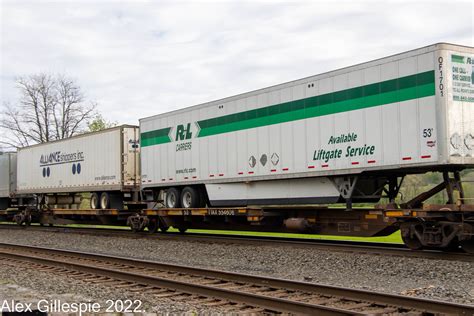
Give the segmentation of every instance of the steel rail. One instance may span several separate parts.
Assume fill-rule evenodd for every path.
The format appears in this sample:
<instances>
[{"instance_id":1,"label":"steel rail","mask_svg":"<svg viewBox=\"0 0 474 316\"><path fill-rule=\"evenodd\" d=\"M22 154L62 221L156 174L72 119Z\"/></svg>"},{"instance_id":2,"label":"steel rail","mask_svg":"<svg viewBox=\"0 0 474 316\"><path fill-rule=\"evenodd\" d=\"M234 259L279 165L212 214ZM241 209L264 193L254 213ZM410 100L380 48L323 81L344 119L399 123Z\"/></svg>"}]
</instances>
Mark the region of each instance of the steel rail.
<instances>
[{"instance_id":1,"label":"steel rail","mask_svg":"<svg viewBox=\"0 0 474 316\"><path fill-rule=\"evenodd\" d=\"M474 262L474 255L461 252L445 252L437 250L410 250L402 244L330 240L273 237L228 235L196 233L166 233L150 234L146 232L136 233L127 230L107 228L88 228L56 226L52 227L36 226L31 226L25 229L59 233L69 233L88 234L100 236L112 236L132 238L145 238L167 240L176 240L231 243L254 245L285 246L317 249L329 251L345 252L362 254L396 256L428 259L470 262ZM26 228L11 224L0 224L0 229L24 229Z\"/></svg>"},{"instance_id":2,"label":"steel rail","mask_svg":"<svg viewBox=\"0 0 474 316\"><path fill-rule=\"evenodd\" d=\"M234 273L230 272L189 267L180 265L174 265L142 260L131 259L122 257L87 253L13 244L0 243L0 257L18 259L65 267L83 272L93 273L138 283L176 289L180 291L205 295L258 306L273 310L307 314L317 313L321 315L333 315L362 314L356 311L302 302L233 290L218 288L200 284L196 284L147 275L131 271L120 270L107 267L95 267L88 263L81 263L80 260L68 261L58 259L60 256L79 259L88 259L92 262L113 263L118 265L134 267L143 271L158 270L235 282L261 285L271 288L281 288L289 290L314 293L358 301L397 307L429 313L437 313L463 315L474 315L474 306L454 303L408 297L399 295L386 294L304 282ZM46 258L34 255L39 252L51 256L51 258ZM16 253L11 250L24 250L27 254Z\"/></svg>"}]
</instances>

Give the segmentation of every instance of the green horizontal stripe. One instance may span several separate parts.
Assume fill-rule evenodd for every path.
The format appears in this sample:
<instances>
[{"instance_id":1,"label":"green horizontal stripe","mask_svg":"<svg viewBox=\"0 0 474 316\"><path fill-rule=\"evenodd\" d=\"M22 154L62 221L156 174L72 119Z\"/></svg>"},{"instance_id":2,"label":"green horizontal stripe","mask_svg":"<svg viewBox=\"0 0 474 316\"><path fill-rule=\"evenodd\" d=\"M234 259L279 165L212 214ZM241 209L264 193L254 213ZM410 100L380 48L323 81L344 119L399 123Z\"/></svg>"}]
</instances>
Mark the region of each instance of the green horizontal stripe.
<instances>
[{"instance_id":1,"label":"green horizontal stripe","mask_svg":"<svg viewBox=\"0 0 474 316\"><path fill-rule=\"evenodd\" d=\"M169 136L168 136L171 129L171 127L167 127L169 128L165 128L157 130L141 133L141 146L143 147L160 144L171 142L171 140Z\"/></svg>"},{"instance_id":2,"label":"green horizontal stripe","mask_svg":"<svg viewBox=\"0 0 474 316\"><path fill-rule=\"evenodd\" d=\"M435 77L434 70L422 73L349 89L265 107L204 120L196 122L200 128L199 137L203 137L242 130L287 122L356 110L435 95ZM141 146L143 147L171 142L169 135L171 127L153 131L141 133Z\"/></svg>"},{"instance_id":3,"label":"green horizontal stripe","mask_svg":"<svg viewBox=\"0 0 474 316\"><path fill-rule=\"evenodd\" d=\"M198 137L203 137L241 130L309 118L355 110L430 96L435 94L434 70L418 74L336 92L284 103L257 109L199 121L200 131Z\"/></svg>"},{"instance_id":4,"label":"green horizontal stripe","mask_svg":"<svg viewBox=\"0 0 474 316\"><path fill-rule=\"evenodd\" d=\"M451 58L452 62L460 63L464 63L464 57L462 56L456 55L452 55Z\"/></svg>"}]
</instances>

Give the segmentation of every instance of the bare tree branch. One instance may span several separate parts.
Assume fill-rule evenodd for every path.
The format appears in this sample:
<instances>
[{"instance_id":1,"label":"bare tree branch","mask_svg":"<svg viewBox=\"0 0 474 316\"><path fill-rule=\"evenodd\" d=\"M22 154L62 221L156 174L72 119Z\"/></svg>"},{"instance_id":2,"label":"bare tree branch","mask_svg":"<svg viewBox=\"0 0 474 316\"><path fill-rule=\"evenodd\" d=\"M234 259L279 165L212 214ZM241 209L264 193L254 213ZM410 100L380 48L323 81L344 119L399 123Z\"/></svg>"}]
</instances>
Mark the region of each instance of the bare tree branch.
<instances>
[{"instance_id":1,"label":"bare tree branch","mask_svg":"<svg viewBox=\"0 0 474 316\"><path fill-rule=\"evenodd\" d=\"M80 88L75 81L63 75L52 75L41 73L25 77L19 77L16 81L20 93L20 97L16 106L9 104L4 104L3 109L0 113L0 127L8 136L2 137L0 143L8 146L19 147L66 138L85 131L87 127L87 122L93 119L96 114L96 103L85 103L85 98Z\"/></svg>"}]
</instances>

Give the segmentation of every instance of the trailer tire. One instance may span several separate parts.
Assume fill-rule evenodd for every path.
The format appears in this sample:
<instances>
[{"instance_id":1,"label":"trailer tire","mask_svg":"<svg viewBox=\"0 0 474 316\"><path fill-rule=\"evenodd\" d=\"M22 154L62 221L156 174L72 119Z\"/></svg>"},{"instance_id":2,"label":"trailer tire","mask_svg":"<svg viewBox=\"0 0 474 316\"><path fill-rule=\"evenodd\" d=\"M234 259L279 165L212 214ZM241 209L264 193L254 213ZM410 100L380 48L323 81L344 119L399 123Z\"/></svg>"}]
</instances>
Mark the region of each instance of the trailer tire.
<instances>
[{"instance_id":1,"label":"trailer tire","mask_svg":"<svg viewBox=\"0 0 474 316\"><path fill-rule=\"evenodd\" d=\"M193 187L186 187L182 190L181 195L181 204L183 208L195 208L200 207L200 191Z\"/></svg>"},{"instance_id":2,"label":"trailer tire","mask_svg":"<svg viewBox=\"0 0 474 316\"><path fill-rule=\"evenodd\" d=\"M100 207L100 197L99 193L95 192L92 192L90 198L90 205L91 209L99 209Z\"/></svg>"},{"instance_id":3,"label":"trailer tire","mask_svg":"<svg viewBox=\"0 0 474 316\"><path fill-rule=\"evenodd\" d=\"M107 192L102 192L101 196L100 197L100 208L103 209L109 209L110 207L110 194Z\"/></svg>"},{"instance_id":4,"label":"trailer tire","mask_svg":"<svg viewBox=\"0 0 474 316\"><path fill-rule=\"evenodd\" d=\"M165 204L167 208L177 208L181 207L181 199L180 201L181 194L180 190L176 188L172 187L173 188L169 188L166 193Z\"/></svg>"}]
</instances>

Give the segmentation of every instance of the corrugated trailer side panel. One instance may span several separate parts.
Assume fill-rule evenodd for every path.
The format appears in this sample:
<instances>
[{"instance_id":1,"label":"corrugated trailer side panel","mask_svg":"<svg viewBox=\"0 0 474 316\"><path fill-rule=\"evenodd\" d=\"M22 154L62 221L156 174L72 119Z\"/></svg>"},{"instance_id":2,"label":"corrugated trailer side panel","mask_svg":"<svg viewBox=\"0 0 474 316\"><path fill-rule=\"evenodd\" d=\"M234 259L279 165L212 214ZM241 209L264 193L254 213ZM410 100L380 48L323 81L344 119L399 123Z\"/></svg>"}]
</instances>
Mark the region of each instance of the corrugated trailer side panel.
<instances>
[{"instance_id":1,"label":"corrugated trailer side panel","mask_svg":"<svg viewBox=\"0 0 474 316\"><path fill-rule=\"evenodd\" d=\"M278 177L312 176L359 172L365 170L442 164L448 162L444 150L446 146L446 118L443 113L444 103L435 101L440 90L437 83L440 79L437 61L440 44L373 62L302 80L147 119L141 121L144 135L153 130L162 132L158 143L147 137L143 138L144 173L148 178L147 183L163 184L189 181L193 179L216 181L247 179L268 179ZM341 135L356 138L343 142L331 141ZM159 159L159 151L167 150L167 160ZM156 174L151 170L155 164L160 164L160 173ZM328 152L332 155L337 151L342 157L327 157ZM472 160L463 159L466 163L473 164Z\"/></svg>"},{"instance_id":2,"label":"corrugated trailer side panel","mask_svg":"<svg viewBox=\"0 0 474 316\"><path fill-rule=\"evenodd\" d=\"M436 45L360 65L325 74L166 114L141 120L143 182L144 186L165 185L195 181L239 181L327 175L349 173L358 173L362 171L444 163L440 159L438 136L445 133L437 129L437 121L444 121L437 116L439 106L436 101Z\"/></svg>"},{"instance_id":3,"label":"corrugated trailer side panel","mask_svg":"<svg viewBox=\"0 0 474 316\"><path fill-rule=\"evenodd\" d=\"M122 190L122 155L124 147L122 134L123 126L107 130L78 136L67 139L33 146L20 149L18 153L18 193L46 193L79 192L106 190Z\"/></svg>"},{"instance_id":4,"label":"corrugated trailer side panel","mask_svg":"<svg viewBox=\"0 0 474 316\"><path fill-rule=\"evenodd\" d=\"M10 197L14 190L14 183L15 179L14 178L15 174L14 174L16 155L15 153L2 153L0 156L0 198Z\"/></svg>"}]
</instances>

